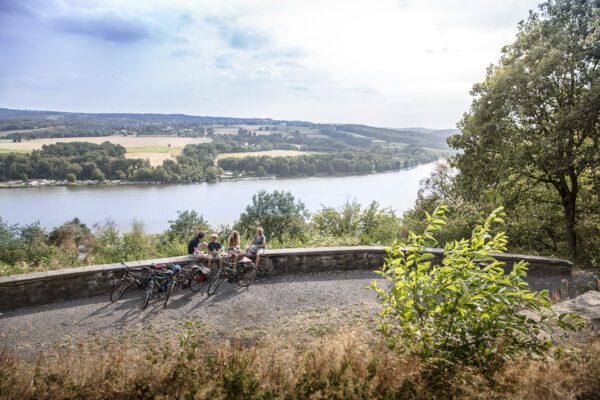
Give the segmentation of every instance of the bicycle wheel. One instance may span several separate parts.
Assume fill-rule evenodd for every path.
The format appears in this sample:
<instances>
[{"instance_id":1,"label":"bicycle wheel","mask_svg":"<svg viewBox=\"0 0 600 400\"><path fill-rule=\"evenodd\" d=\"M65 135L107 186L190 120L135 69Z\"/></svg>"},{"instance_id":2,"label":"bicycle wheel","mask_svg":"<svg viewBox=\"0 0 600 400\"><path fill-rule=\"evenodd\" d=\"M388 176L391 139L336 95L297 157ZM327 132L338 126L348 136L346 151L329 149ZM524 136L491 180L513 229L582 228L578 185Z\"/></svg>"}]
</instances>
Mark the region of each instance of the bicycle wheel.
<instances>
[{"instance_id":1,"label":"bicycle wheel","mask_svg":"<svg viewBox=\"0 0 600 400\"><path fill-rule=\"evenodd\" d=\"M174 291L177 286L177 281L172 279L169 279L169 282L167 283L166 294L165 300L163 308L166 308L169 300Z\"/></svg>"},{"instance_id":2,"label":"bicycle wheel","mask_svg":"<svg viewBox=\"0 0 600 400\"><path fill-rule=\"evenodd\" d=\"M220 273L215 279L211 280L210 284L207 290L207 295L210 296L216 293L217 290L220 285L224 280L225 278Z\"/></svg>"},{"instance_id":3,"label":"bicycle wheel","mask_svg":"<svg viewBox=\"0 0 600 400\"><path fill-rule=\"evenodd\" d=\"M237 284L242 287L247 287L255 280L257 273L257 268L253 265L245 265L237 267L239 268Z\"/></svg>"},{"instance_id":4,"label":"bicycle wheel","mask_svg":"<svg viewBox=\"0 0 600 400\"><path fill-rule=\"evenodd\" d=\"M144 296L144 300L142 309L146 309L152 297L155 290L154 280L151 280L146 288Z\"/></svg>"},{"instance_id":5,"label":"bicycle wheel","mask_svg":"<svg viewBox=\"0 0 600 400\"><path fill-rule=\"evenodd\" d=\"M140 274L136 277L135 281L138 286L139 290L145 290L149 284L151 277L150 273L146 270L145 272L144 270L140 272Z\"/></svg>"},{"instance_id":6,"label":"bicycle wheel","mask_svg":"<svg viewBox=\"0 0 600 400\"><path fill-rule=\"evenodd\" d=\"M194 273L194 274L190 279L188 282L189 288L192 292L199 292L204 284L208 278L207 276L202 273L203 272L199 270Z\"/></svg>"},{"instance_id":7,"label":"bicycle wheel","mask_svg":"<svg viewBox=\"0 0 600 400\"><path fill-rule=\"evenodd\" d=\"M110 299L113 303L121 298L126 290L128 289L131 283L128 278L124 278L114 284L110 295Z\"/></svg>"}]
</instances>

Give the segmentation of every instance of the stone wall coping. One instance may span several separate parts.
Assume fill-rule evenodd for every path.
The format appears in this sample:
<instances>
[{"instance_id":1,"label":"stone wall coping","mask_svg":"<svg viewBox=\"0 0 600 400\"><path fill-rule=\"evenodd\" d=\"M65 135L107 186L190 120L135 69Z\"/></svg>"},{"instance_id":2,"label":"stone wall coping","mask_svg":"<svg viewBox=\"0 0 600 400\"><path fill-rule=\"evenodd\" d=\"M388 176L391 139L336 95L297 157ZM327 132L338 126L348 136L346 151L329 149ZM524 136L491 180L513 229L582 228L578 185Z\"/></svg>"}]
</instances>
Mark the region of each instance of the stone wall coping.
<instances>
[{"instance_id":1,"label":"stone wall coping","mask_svg":"<svg viewBox=\"0 0 600 400\"><path fill-rule=\"evenodd\" d=\"M45 271L14 275L0 277L0 285L13 283L17 284L24 281L29 282L40 280L56 279L60 279L103 272L110 272L125 269L121 263L115 263L111 264L105 264L77 267ZM134 269L161 263L188 263L192 262L196 259L188 256L179 256L166 258L126 262L125 264Z\"/></svg>"},{"instance_id":2,"label":"stone wall coping","mask_svg":"<svg viewBox=\"0 0 600 400\"><path fill-rule=\"evenodd\" d=\"M41 280L61 279L96 273L117 271L123 269L121 263L114 264L94 265L90 266L78 267L6 276L0 277L0 285L11 284L16 284ZM312 255L332 255L353 253L376 252L385 252L386 246L344 246L342 247L325 247L303 248L273 249L267 250L261 257L293 256ZM518 261L522 260L528 262L541 263L553 265L566 265L570 267L573 265L570 261L557 258L506 253L490 254L502 261ZM127 262L126 264L133 268L139 268L157 263L180 263L184 264L196 261L195 257L186 255L175 257ZM443 249L437 248L428 248L427 251L437 255L443 255Z\"/></svg>"},{"instance_id":3,"label":"stone wall coping","mask_svg":"<svg viewBox=\"0 0 600 400\"><path fill-rule=\"evenodd\" d=\"M341 246L337 247L328 247L273 249L266 251L261 257L288 255L297 255L320 254L325 255L329 254L350 253L379 252L384 252L390 246ZM491 253L489 255L504 261L523 261L549 264L556 265L567 265L572 267L573 263L567 260L554 257L537 256L509 253ZM441 248L426 248L426 252L442 256L445 250Z\"/></svg>"}]
</instances>

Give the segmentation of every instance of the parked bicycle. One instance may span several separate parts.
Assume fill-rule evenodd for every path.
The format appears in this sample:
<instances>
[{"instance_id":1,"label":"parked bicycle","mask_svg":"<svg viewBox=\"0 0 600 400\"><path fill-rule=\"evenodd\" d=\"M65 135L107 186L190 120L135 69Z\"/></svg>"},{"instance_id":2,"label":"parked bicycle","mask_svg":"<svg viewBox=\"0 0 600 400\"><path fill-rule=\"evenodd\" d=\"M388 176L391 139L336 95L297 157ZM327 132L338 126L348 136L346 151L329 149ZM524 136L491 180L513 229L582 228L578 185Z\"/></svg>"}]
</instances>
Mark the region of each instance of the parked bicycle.
<instances>
[{"instance_id":1,"label":"parked bicycle","mask_svg":"<svg viewBox=\"0 0 600 400\"><path fill-rule=\"evenodd\" d=\"M164 303L163 307L166 308L171 297L177 288L188 289L193 292L201 292L202 288L209 280L211 276L211 270L203 265L191 265L182 267L176 264L154 264L150 267L142 267L141 270L136 270L122 262L122 264L125 268L125 274L119 279L114 281L110 297L111 302L114 302L121 298L124 294L132 285L136 285L139 289L144 290L143 302L142 309L146 309L151 300L155 298L161 298L164 293Z\"/></svg>"},{"instance_id":2,"label":"parked bicycle","mask_svg":"<svg viewBox=\"0 0 600 400\"><path fill-rule=\"evenodd\" d=\"M114 281L110 297L111 302L114 302L120 299L124 294L132 285L137 285L138 289L144 290L148 283L149 277L148 273L149 269L145 266L139 271L134 270L123 262L121 263L125 268L125 274L118 280Z\"/></svg>"},{"instance_id":3,"label":"parked bicycle","mask_svg":"<svg viewBox=\"0 0 600 400\"><path fill-rule=\"evenodd\" d=\"M151 299L160 297L160 293L167 293L164 305L165 308L175 287L176 282L175 272L173 269L154 266L153 268L149 270L149 279L145 290L142 309L146 309Z\"/></svg>"},{"instance_id":4,"label":"parked bicycle","mask_svg":"<svg viewBox=\"0 0 600 400\"><path fill-rule=\"evenodd\" d=\"M164 308L166 308L170 298L177 289L178 288L185 289L189 289L194 292L200 291L204 283L208 278L211 270L204 266L193 265L191 266L182 267L176 264L160 264L155 266L155 270L166 275L161 281L161 286L158 286L158 298L163 290L165 293ZM149 293L151 299L153 294Z\"/></svg>"},{"instance_id":5,"label":"parked bicycle","mask_svg":"<svg viewBox=\"0 0 600 400\"><path fill-rule=\"evenodd\" d=\"M211 270L207 267L203 265L198 265L194 264L189 266L184 266L180 274L180 278L179 282L182 289L188 289L193 292L200 292L204 284L207 283L211 275Z\"/></svg>"},{"instance_id":6,"label":"parked bicycle","mask_svg":"<svg viewBox=\"0 0 600 400\"><path fill-rule=\"evenodd\" d=\"M215 294L219 287L224 281L228 281L230 283L236 283L242 287L247 287L255 280L257 273L256 265L249 259L245 257L238 261L236 269L234 270L232 262L226 262L226 266L223 266L217 273L214 279L210 283L206 294L210 296Z\"/></svg>"}]
</instances>

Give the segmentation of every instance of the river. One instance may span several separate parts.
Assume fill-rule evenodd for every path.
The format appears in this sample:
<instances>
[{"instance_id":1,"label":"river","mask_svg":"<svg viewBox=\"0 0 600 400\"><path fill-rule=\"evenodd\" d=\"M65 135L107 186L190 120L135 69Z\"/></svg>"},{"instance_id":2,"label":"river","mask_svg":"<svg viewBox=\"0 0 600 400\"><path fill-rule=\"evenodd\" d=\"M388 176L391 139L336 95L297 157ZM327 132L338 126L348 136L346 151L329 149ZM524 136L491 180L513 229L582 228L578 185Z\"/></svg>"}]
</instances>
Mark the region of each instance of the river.
<instances>
[{"instance_id":1,"label":"river","mask_svg":"<svg viewBox=\"0 0 600 400\"><path fill-rule=\"evenodd\" d=\"M127 230L134 219L142 220L148 232L162 232L169 226L168 221L176 218L178 210L197 210L211 225L232 224L250 202L253 194L262 189L269 191L278 190L290 191L307 206L310 211L316 211L324 205L338 207L349 201L356 200L364 206L375 200L383 206L392 208L400 214L412 207L416 199L420 181L428 176L433 171L435 162L400 171L356 176L299 178L172 185L145 185L58 187L0 189L0 218L12 224L26 224L39 221L42 226L50 229L76 217L90 226L108 220L113 220L120 229Z\"/></svg>"}]
</instances>

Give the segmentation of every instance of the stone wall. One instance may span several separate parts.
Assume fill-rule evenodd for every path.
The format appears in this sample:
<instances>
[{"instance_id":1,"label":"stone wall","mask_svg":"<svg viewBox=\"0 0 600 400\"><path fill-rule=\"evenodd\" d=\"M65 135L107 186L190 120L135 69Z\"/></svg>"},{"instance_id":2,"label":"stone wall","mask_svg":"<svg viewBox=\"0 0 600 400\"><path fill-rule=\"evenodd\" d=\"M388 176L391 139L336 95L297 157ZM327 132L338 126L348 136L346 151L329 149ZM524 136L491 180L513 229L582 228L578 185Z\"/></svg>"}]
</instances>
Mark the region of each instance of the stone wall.
<instances>
[{"instance_id":1,"label":"stone wall","mask_svg":"<svg viewBox=\"0 0 600 400\"><path fill-rule=\"evenodd\" d=\"M122 264L107 264L10 276L0 278L0 310L4 310L33 305L45 304L109 293L113 279L123 271ZM260 257L259 274L265 276L285 274L304 273L339 270L367 269L374 270L381 266L386 255L384 247L374 246L358 246L356 247L337 247L269 250ZM572 265L569 261L553 258L508 254L496 255L499 260L506 262L506 269L509 270L516 261L524 260L530 264L530 273L543 275L570 274ZM126 263L131 267L138 268L156 263L171 263L186 264L194 262L192 257L179 257L131 262ZM443 253L441 249L429 249L440 260Z\"/></svg>"}]
</instances>

